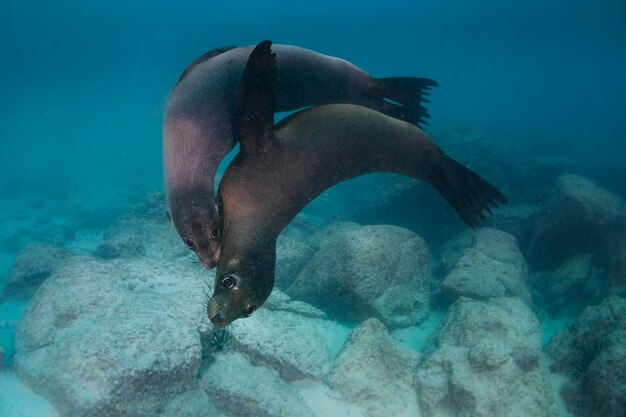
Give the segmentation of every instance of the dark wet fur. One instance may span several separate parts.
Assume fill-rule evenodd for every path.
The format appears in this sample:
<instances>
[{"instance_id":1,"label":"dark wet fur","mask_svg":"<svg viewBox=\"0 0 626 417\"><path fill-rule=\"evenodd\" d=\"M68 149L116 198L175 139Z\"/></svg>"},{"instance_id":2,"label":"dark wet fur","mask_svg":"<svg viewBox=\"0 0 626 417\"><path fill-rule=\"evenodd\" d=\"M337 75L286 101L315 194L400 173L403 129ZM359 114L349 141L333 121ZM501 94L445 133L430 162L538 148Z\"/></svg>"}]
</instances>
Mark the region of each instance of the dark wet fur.
<instances>
[{"instance_id":1,"label":"dark wet fur","mask_svg":"<svg viewBox=\"0 0 626 417\"><path fill-rule=\"evenodd\" d=\"M196 67L201 64L217 56L221 55L221 54L237 47L238 46L227 46L223 47L220 47L212 50L202 55L191 63L183 72L179 78L176 84L177 85Z\"/></svg>"}]
</instances>

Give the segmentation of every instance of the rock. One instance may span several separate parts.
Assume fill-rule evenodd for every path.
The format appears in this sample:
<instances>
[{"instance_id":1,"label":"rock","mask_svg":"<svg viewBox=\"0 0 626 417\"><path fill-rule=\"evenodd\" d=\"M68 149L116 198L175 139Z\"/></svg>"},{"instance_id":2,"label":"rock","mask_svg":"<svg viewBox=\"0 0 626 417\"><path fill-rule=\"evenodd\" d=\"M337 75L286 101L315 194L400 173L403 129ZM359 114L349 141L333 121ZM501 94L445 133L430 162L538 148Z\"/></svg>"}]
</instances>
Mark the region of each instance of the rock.
<instances>
[{"instance_id":1,"label":"rock","mask_svg":"<svg viewBox=\"0 0 626 417\"><path fill-rule=\"evenodd\" d=\"M471 246L463 251L455 266L442 282L441 287L442 291L453 299L463 296L483 300L490 298L506 296L517 296L530 305L531 301L530 292L527 282L527 269L525 261L518 248L515 237L507 233L495 229L483 228L478 231L473 238Z\"/></svg>"},{"instance_id":2,"label":"rock","mask_svg":"<svg viewBox=\"0 0 626 417\"><path fill-rule=\"evenodd\" d=\"M188 264L201 268L197 259L182 243L171 224L166 220L165 215L159 216L157 220L150 218L137 217L133 215L126 215L104 233L105 242L97 248L96 255L105 259L128 258L145 256L158 259L175 260L184 257L190 258Z\"/></svg>"},{"instance_id":3,"label":"rock","mask_svg":"<svg viewBox=\"0 0 626 417\"><path fill-rule=\"evenodd\" d=\"M308 214L304 212L300 212L290 223L284 230L281 235L290 237L291 238L304 241L311 235L317 231L323 229L326 225L323 220L318 217Z\"/></svg>"},{"instance_id":4,"label":"rock","mask_svg":"<svg viewBox=\"0 0 626 417\"><path fill-rule=\"evenodd\" d=\"M276 287L286 289L293 282L308 260L313 256L314 252L312 248L303 241L281 234L277 240L275 282Z\"/></svg>"},{"instance_id":5,"label":"rock","mask_svg":"<svg viewBox=\"0 0 626 417\"><path fill-rule=\"evenodd\" d=\"M526 304L516 298L494 298L485 302L462 297L451 306L447 313L438 337L439 346L420 368L417 373L416 381L419 404L423 417L450 415L479 417L532 416L554 416L552 396L541 354L541 335L538 321Z\"/></svg>"},{"instance_id":6,"label":"rock","mask_svg":"<svg viewBox=\"0 0 626 417\"><path fill-rule=\"evenodd\" d=\"M327 316L325 312L309 304L295 300L291 300L289 296L278 289L274 288L268 300L264 303L263 307L273 311L284 311L298 314L305 317L317 319L325 319Z\"/></svg>"},{"instance_id":7,"label":"rock","mask_svg":"<svg viewBox=\"0 0 626 417\"><path fill-rule=\"evenodd\" d=\"M261 365L271 367L277 370L282 378L288 381L297 380L306 378L321 379L329 369L328 360L327 345L332 329L332 323L323 321L312 320L296 314L280 311L270 311L266 309L260 309L252 316L244 320L238 320L227 328L233 339L233 349L246 355L249 361L255 365Z\"/></svg>"},{"instance_id":8,"label":"rock","mask_svg":"<svg viewBox=\"0 0 626 417\"><path fill-rule=\"evenodd\" d=\"M380 321L372 318L362 323L352 332L337 358L332 370L326 379L327 385L341 396L343 400L356 404L364 408L370 417L384 417L401 415L409 406L411 401L415 401L411 394L413 385L413 378L419 362L419 355L415 352L400 349L395 345L386 328Z\"/></svg>"},{"instance_id":9,"label":"rock","mask_svg":"<svg viewBox=\"0 0 626 417\"><path fill-rule=\"evenodd\" d=\"M577 416L584 417L621 417L626 409L626 337L626 300L615 296L609 296L600 305L587 307L582 313L576 323L554 336L546 350L551 360L551 370L569 375L570 381L561 389L561 394L570 412Z\"/></svg>"},{"instance_id":10,"label":"rock","mask_svg":"<svg viewBox=\"0 0 626 417\"><path fill-rule=\"evenodd\" d=\"M536 273L533 279L535 288L541 292L542 300L548 309L553 313L557 313L563 309L570 309L575 306L581 305L585 306L593 302L601 291L602 279L601 271L593 267L592 262L594 255L590 254L582 254L563 263L555 271L544 271Z\"/></svg>"},{"instance_id":11,"label":"rock","mask_svg":"<svg viewBox=\"0 0 626 417\"><path fill-rule=\"evenodd\" d=\"M361 321L375 316L390 327L406 327L423 321L429 315L429 253L426 243L418 235L405 229L393 226L382 225L343 229L329 235L321 241L319 250L307 264L287 291L290 296L316 306L334 317L356 321Z\"/></svg>"},{"instance_id":12,"label":"rock","mask_svg":"<svg viewBox=\"0 0 626 417\"><path fill-rule=\"evenodd\" d=\"M15 368L20 377L55 406L61 414L75 416L153 416L178 394L189 388L197 378L201 357L199 328L207 323L204 305L205 280L183 264L161 260L157 263L148 258L102 261L86 257L72 257L44 282L31 301L16 334Z\"/></svg>"},{"instance_id":13,"label":"rock","mask_svg":"<svg viewBox=\"0 0 626 417\"><path fill-rule=\"evenodd\" d=\"M495 209L493 216L489 217L485 226L507 232L513 235L520 243L520 247L527 247L534 225L538 218L542 213L542 207L538 205L522 204L510 204Z\"/></svg>"},{"instance_id":14,"label":"rock","mask_svg":"<svg viewBox=\"0 0 626 417\"><path fill-rule=\"evenodd\" d=\"M96 255L104 259L113 259L123 257L140 257L145 255L145 248L144 243L141 237L130 233L121 232L110 236L105 235L105 241L99 245L96 251Z\"/></svg>"},{"instance_id":15,"label":"rock","mask_svg":"<svg viewBox=\"0 0 626 417\"><path fill-rule=\"evenodd\" d=\"M599 187L589 180L581 176L575 175L564 175L557 180L557 188L559 191L559 200L561 208L568 211L568 214L574 219L591 222L597 225L606 224L612 224L616 218L626 217L626 207L623 200L609 191Z\"/></svg>"},{"instance_id":16,"label":"rock","mask_svg":"<svg viewBox=\"0 0 626 417\"><path fill-rule=\"evenodd\" d=\"M294 389L281 380L276 370L250 364L240 353L224 353L217 356L211 367L204 371L202 378L202 385L206 394L213 402L219 411L231 417L247 417L251 416L262 417L314 417L315 415L311 409L305 405L302 399Z\"/></svg>"},{"instance_id":17,"label":"rock","mask_svg":"<svg viewBox=\"0 0 626 417\"><path fill-rule=\"evenodd\" d=\"M473 229L466 229L458 234L453 238L444 243L441 247L439 255L438 270L437 279L441 275L441 280L453 269L457 262L462 256L465 249L471 246L477 231Z\"/></svg>"},{"instance_id":18,"label":"rock","mask_svg":"<svg viewBox=\"0 0 626 417\"><path fill-rule=\"evenodd\" d=\"M318 250L332 239L338 236L343 232L360 229L361 225L351 222L337 222L339 223L334 223L313 233L308 237L307 242L314 250Z\"/></svg>"},{"instance_id":19,"label":"rock","mask_svg":"<svg viewBox=\"0 0 626 417\"><path fill-rule=\"evenodd\" d=\"M553 270L569 259L587 253L597 255L599 261L604 260L603 264L598 266L607 271L609 282L607 286L617 288L626 286L626 270L622 267L626 264L621 261L626 248L626 206L622 199L585 178L575 175L566 175L559 178L556 184L556 197L548 204L544 213L537 218L527 247L524 252L531 267L536 270Z\"/></svg>"},{"instance_id":20,"label":"rock","mask_svg":"<svg viewBox=\"0 0 626 417\"><path fill-rule=\"evenodd\" d=\"M191 390L179 395L169 402L159 417L223 417L216 409L214 404L209 399L203 390L199 388L197 389Z\"/></svg>"},{"instance_id":21,"label":"rock","mask_svg":"<svg viewBox=\"0 0 626 417\"><path fill-rule=\"evenodd\" d=\"M66 251L53 245L37 243L31 243L25 247L20 251L11 268L3 293L3 297L23 300L27 300L33 295L45 279L47 279L60 264L63 263L70 254Z\"/></svg>"}]
</instances>

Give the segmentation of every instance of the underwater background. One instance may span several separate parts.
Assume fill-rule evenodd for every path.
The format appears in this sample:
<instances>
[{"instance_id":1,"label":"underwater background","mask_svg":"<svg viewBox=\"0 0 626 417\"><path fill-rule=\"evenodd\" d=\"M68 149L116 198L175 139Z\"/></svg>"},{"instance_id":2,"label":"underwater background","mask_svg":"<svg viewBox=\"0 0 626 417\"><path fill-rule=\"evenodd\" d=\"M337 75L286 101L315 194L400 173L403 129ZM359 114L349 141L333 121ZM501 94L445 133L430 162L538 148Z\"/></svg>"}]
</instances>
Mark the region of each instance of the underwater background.
<instances>
[{"instance_id":1,"label":"underwater background","mask_svg":"<svg viewBox=\"0 0 626 417\"><path fill-rule=\"evenodd\" d=\"M626 88L626 4L619 1L373 1L259 2L251 1L0 2L0 391L0 416L369 416L624 416L626 412L626 147L624 143ZM207 324L203 290L214 278L191 258L165 217L162 184L161 125L166 98L183 70L202 53L221 46L254 44L264 39L300 46L351 61L375 77L412 76L432 78L440 84L430 93L428 134L447 152L498 186L510 200L479 230L469 230L436 192L411 180L392 175L371 175L338 185L307 207L278 240L277 289L266 305L253 316L218 333ZM391 301L409 292L418 302L411 311L390 312Z\"/></svg>"}]
</instances>

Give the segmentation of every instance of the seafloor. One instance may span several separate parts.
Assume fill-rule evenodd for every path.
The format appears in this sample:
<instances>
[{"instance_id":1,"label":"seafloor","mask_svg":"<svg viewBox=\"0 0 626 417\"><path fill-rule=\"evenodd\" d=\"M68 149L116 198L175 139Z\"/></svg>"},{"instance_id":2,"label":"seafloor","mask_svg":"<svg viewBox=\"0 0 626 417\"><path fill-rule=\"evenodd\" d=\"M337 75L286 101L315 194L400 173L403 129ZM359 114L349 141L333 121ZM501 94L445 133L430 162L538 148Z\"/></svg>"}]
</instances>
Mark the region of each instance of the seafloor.
<instances>
[{"instance_id":1,"label":"seafloor","mask_svg":"<svg viewBox=\"0 0 626 417\"><path fill-rule=\"evenodd\" d=\"M589 179L585 169L564 155L536 152L512 155L485 136L470 129L452 129L432 133L444 149L498 185L511 199L480 230L467 229L439 196L423 184L391 175L369 176L340 186L312 203L279 238L276 287L269 301L250 318L238 321L223 331L210 328L203 306L214 274L200 268L166 220L162 193L137 196L127 189L103 199L78 198L69 184L37 189L21 183L5 189L0 214L0 365L0 416L188 416L344 417L443 416L625 416L626 397L626 300L622 297L626 279L626 206L611 184Z\"/></svg>"}]
</instances>

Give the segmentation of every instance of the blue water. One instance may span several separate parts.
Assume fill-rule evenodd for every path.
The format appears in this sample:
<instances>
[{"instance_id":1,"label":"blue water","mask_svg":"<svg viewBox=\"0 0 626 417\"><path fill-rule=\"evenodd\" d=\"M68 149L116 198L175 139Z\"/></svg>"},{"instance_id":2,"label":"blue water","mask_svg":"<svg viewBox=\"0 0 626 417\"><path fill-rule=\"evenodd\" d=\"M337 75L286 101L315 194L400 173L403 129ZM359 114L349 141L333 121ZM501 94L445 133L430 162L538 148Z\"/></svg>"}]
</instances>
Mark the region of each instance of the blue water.
<instances>
[{"instance_id":1,"label":"blue water","mask_svg":"<svg viewBox=\"0 0 626 417\"><path fill-rule=\"evenodd\" d=\"M626 130L626 2L569 0L503 2L495 0L460 1L456 0L386 1L357 0L304 2L212 1L57 2L0 1L0 290L4 285L18 252L32 242L44 242L81 254L91 254L102 241L104 231L148 198L148 194L162 190L161 124L167 95L186 66L204 52L225 45L251 45L268 38L277 43L297 45L353 62L375 77L418 76L434 79L441 85L432 91L428 132L449 132L451 128L480 133L505 163L506 193L511 201L546 207L555 196L551 191L556 176L543 184L540 176L523 184L511 184L523 157L545 155L566 157L574 167L568 173L580 174L620 198L626 198L626 145L623 137ZM428 189L407 196L406 206L394 199L392 214L364 210L340 211L372 203L363 192L391 180L383 176L340 185L305 210L329 222L392 223L415 231L438 248L464 227L451 210ZM7 367L13 363L15 329L27 300L0 300L0 346L4 346ZM545 260L551 255L528 245L528 236L516 236L532 272L558 267ZM555 329L575 320L583 307L552 316L546 341ZM605 248L570 248L564 242L566 258L591 249L601 270L606 264ZM412 220L417 196L429 200L418 208L424 220ZM483 172L492 181L499 182L499 175Z\"/></svg>"}]
</instances>

